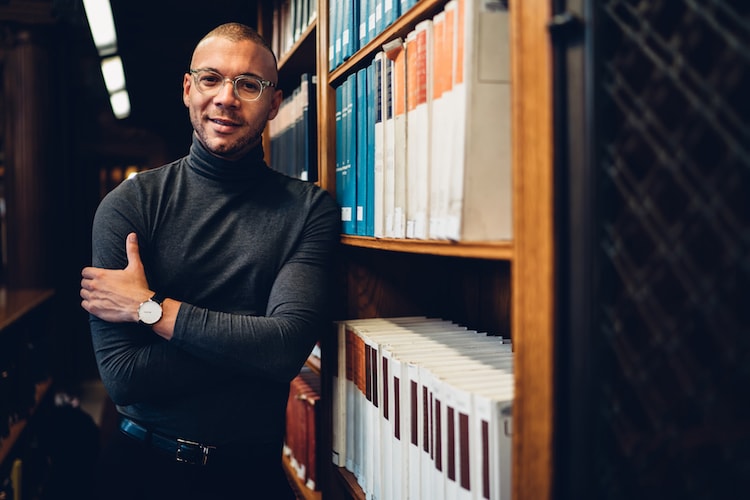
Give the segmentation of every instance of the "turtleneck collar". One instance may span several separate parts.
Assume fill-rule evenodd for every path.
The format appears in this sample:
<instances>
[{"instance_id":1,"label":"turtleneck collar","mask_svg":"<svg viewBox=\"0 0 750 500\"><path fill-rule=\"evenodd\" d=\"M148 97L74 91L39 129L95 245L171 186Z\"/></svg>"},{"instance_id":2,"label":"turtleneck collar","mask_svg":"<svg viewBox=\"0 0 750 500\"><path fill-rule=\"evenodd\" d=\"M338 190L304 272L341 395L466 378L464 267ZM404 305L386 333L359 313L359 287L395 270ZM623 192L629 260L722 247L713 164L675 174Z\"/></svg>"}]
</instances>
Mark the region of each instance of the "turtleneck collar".
<instances>
[{"instance_id":1,"label":"turtleneck collar","mask_svg":"<svg viewBox=\"0 0 750 500\"><path fill-rule=\"evenodd\" d=\"M261 143L242 158L237 160L229 160L220 158L210 153L193 133L192 143L188 157L188 163L192 170L204 177L220 181L237 181L253 179L262 174L267 168L263 158L263 149Z\"/></svg>"}]
</instances>

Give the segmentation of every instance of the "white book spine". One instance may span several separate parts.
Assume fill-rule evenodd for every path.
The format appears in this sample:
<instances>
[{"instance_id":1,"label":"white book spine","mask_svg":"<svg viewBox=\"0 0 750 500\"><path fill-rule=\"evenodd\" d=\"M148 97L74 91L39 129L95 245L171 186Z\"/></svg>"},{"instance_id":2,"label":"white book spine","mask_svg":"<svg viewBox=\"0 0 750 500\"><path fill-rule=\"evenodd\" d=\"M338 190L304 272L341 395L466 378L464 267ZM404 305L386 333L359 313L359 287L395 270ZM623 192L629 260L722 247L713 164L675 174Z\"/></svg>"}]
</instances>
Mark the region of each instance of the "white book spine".
<instances>
[{"instance_id":1,"label":"white book spine","mask_svg":"<svg viewBox=\"0 0 750 500\"><path fill-rule=\"evenodd\" d=\"M384 193L385 169L385 128L383 111L384 109L384 94L382 85L383 79L382 75L384 54L379 51L375 56L373 63L375 68L375 72L373 81L375 85L374 101L376 119L374 127L374 186L373 190L374 208L374 237L385 237L385 216Z\"/></svg>"},{"instance_id":2,"label":"white book spine","mask_svg":"<svg viewBox=\"0 0 750 500\"><path fill-rule=\"evenodd\" d=\"M419 79L418 84L418 101L415 111L414 118L416 122L414 129L416 136L414 142L416 149L416 208L413 237L419 239L426 239L428 235L429 199L431 150L430 141L431 116L432 54L432 21L428 19L419 23L415 28L417 32L420 68L417 73Z\"/></svg>"}]
</instances>

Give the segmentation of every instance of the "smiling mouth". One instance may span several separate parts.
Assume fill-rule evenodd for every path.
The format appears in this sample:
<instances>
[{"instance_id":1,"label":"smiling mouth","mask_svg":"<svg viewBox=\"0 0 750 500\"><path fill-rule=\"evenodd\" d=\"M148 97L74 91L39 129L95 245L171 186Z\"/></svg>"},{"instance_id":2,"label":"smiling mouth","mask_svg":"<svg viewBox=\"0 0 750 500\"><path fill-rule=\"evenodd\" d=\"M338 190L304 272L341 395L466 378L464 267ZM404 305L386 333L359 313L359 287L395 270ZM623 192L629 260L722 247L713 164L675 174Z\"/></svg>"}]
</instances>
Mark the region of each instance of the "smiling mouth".
<instances>
[{"instance_id":1,"label":"smiling mouth","mask_svg":"<svg viewBox=\"0 0 750 500\"><path fill-rule=\"evenodd\" d=\"M232 127L240 126L238 124L232 121L224 119L218 118L209 118L209 120L218 125Z\"/></svg>"}]
</instances>

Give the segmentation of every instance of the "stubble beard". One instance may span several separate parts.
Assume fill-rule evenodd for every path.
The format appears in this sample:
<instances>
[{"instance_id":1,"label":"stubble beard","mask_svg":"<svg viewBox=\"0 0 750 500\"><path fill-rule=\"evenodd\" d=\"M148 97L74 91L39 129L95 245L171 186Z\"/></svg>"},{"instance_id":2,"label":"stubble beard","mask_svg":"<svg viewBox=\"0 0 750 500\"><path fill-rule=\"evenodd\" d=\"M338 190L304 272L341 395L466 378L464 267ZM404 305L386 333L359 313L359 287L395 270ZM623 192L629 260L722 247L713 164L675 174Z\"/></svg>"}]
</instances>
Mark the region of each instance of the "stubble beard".
<instances>
[{"instance_id":1,"label":"stubble beard","mask_svg":"<svg viewBox=\"0 0 750 500\"><path fill-rule=\"evenodd\" d=\"M193 127L200 141L209 152L216 156L231 159L235 159L242 156L259 144L262 139L262 133L265 126L260 127L251 134L242 136L231 142L223 142L220 144L213 144L206 132L206 128L205 121L203 121L199 118L193 118Z\"/></svg>"}]
</instances>

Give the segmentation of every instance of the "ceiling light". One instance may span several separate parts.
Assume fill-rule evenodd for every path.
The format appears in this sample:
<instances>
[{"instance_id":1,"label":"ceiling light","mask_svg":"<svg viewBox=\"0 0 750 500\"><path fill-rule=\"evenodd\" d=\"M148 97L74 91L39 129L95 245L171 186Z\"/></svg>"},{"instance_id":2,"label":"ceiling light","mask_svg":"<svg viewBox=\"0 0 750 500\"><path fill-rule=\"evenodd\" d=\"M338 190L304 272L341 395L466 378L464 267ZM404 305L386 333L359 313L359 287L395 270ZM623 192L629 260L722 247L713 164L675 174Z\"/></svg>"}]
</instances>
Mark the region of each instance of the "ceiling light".
<instances>
[{"instance_id":1,"label":"ceiling light","mask_svg":"<svg viewBox=\"0 0 750 500\"><path fill-rule=\"evenodd\" d=\"M109 0L83 0L84 7L94 42L100 56L114 54L117 50L117 40L114 22L111 8Z\"/></svg>"},{"instance_id":2,"label":"ceiling light","mask_svg":"<svg viewBox=\"0 0 750 500\"><path fill-rule=\"evenodd\" d=\"M113 113L117 119L122 119L127 118L130 114L130 106L129 95L125 89L115 92L110 95L110 102Z\"/></svg>"},{"instance_id":3,"label":"ceiling light","mask_svg":"<svg viewBox=\"0 0 750 500\"><path fill-rule=\"evenodd\" d=\"M120 56L113 56L101 60L101 69L107 90L111 94L117 91L125 88L125 77L122 62Z\"/></svg>"}]
</instances>

